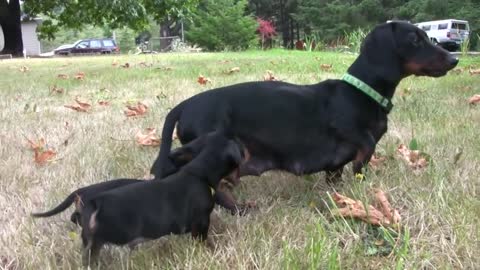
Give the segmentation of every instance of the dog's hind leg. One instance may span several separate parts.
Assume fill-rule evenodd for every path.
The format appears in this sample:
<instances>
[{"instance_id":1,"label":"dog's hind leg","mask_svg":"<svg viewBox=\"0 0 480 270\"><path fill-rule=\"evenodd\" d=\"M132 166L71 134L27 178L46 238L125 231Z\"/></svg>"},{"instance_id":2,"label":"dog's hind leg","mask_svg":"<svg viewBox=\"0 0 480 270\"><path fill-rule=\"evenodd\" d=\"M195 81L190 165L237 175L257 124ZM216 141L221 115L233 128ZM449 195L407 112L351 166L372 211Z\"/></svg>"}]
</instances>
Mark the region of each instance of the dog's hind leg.
<instances>
[{"instance_id":1,"label":"dog's hind leg","mask_svg":"<svg viewBox=\"0 0 480 270\"><path fill-rule=\"evenodd\" d=\"M83 251L82 258L82 262L84 267L95 265L98 263L98 257L103 244L101 241L94 240L92 239L84 249Z\"/></svg>"}]
</instances>

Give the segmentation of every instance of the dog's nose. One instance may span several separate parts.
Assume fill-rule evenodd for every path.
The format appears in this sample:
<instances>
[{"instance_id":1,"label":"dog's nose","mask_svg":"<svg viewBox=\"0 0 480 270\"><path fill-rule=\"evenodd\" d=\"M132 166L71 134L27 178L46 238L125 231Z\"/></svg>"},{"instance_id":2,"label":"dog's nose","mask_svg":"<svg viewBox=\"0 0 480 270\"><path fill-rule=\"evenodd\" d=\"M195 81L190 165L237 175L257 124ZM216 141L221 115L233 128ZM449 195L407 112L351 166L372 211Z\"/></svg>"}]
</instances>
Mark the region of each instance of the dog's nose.
<instances>
[{"instance_id":1,"label":"dog's nose","mask_svg":"<svg viewBox=\"0 0 480 270\"><path fill-rule=\"evenodd\" d=\"M458 64L459 60L458 58L454 57L450 57L449 60L449 64L454 67Z\"/></svg>"}]
</instances>

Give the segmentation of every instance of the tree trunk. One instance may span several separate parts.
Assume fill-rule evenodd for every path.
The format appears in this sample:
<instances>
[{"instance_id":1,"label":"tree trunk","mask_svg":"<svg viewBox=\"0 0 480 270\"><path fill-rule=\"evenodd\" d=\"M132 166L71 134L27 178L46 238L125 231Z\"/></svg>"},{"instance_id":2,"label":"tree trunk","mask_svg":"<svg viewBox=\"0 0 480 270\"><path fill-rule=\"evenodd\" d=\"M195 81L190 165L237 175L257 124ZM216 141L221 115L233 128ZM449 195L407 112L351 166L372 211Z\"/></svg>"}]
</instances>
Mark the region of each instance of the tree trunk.
<instances>
[{"instance_id":1,"label":"tree trunk","mask_svg":"<svg viewBox=\"0 0 480 270\"><path fill-rule=\"evenodd\" d=\"M11 0L7 4L7 0L0 0L0 25L2 28L5 42L4 47L0 54L11 54L14 56L23 56L23 45L21 28L20 11L20 5L19 0Z\"/></svg>"}]
</instances>

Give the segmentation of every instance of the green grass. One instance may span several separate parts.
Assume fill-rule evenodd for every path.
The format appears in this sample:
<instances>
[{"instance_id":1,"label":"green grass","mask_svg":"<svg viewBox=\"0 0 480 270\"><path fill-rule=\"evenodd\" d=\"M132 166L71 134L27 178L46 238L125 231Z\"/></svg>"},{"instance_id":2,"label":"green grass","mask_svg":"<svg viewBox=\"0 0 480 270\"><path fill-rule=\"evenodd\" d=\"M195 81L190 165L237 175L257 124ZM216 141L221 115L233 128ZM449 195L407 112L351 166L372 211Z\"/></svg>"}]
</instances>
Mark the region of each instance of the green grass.
<instances>
[{"instance_id":1,"label":"green grass","mask_svg":"<svg viewBox=\"0 0 480 270\"><path fill-rule=\"evenodd\" d=\"M256 200L259 209L241 217L233 217L221 209L215 210L214 234L216 249L212 251L186 236L171 236L144 244L131 254L126 248L110 247L103 250L101 267L108 269L476 269L480 264L480 180L480 142L480 107L468 106L467 98L480 92L480 77L463 72L439 78L409 77L399 85L394 101L395 106L389 118L389 130L377 147L377 152L389 158L379 170L367 172L367 181L354 180L350 167L345 171L343 184L336 187L343 194L369 202L369 188L377 187L387 191L394 206L400 210L402 225L398 231L374 228L364 223L330 216L329 194L334 190L326 186L323 174L316 174L309 178L276 172L269 172L260 177L246 177L235 191L240 200ZM0 269L78 269L81 262L81 242L78 229L68 221L70 211L48 219L32 219L28 213L51 208L76 188L116 177L144 178L159 149L139 147L134 140L135 133L149 126L160 130L167 111L184 99L207 89L253 80L262 80L266 70L272 70L275 76L285 81L297 83L313 83L327 79L340 77L354 59L352 55L333 53L272 50L268 52L181 54L13 60L0 61L0 242ZM395 150L400 143L408 144L414 137L419 149L430 156L431 161L426 171L414 172L396 157ZM44 166L36 166L25 138L34 139L42 137L58 152L56 160ZM142 101L150 107L146 117L127 119L123 113L125 102ZM78 113L62 106L73 102L76 95L95 104L90 113ZM136 66L126 69L110 65L114 60L135 65L144 62L153 66L147 68ZM73 75L80 71L86 74L84 81L58 79L57 74ZM461 58L461 65L480 67L480 58ZM213 82L202 87L195 81L201 73ZM65 88L65 94L51 94L49 88L54 85ZM319 68L321 64L333 64L333 69L327 73ZM95 105L98 100L109 100L112 105L105 107ZM228 75L223 72L238 66L241 72ZM21 66L29 67L26 73L18 71Z\"/></svg>"}]
</instances>

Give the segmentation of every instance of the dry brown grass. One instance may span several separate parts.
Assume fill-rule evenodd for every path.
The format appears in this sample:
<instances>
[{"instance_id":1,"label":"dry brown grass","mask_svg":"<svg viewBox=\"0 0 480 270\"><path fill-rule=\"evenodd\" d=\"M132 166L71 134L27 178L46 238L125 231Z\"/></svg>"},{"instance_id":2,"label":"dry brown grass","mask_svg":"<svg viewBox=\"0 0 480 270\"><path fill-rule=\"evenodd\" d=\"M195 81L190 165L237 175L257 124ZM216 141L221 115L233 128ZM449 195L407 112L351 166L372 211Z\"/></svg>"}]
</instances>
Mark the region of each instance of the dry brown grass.
<instances>
[{"instance_id":1,"label":"dry brown grass","mask_svg":"<svg viewBox=\"0 0 480 270\"><path fill-rule=\"evenodd\" d=\"M411 88L411 95L395 99L396 107L391 115L389 131L376 150L389 158L380 170L368 172L366 181L355 181L349 169L344 176L345 183L337 188L349 196L366 200L369 187L379 187L389 193L393 205L399 209L404 220L399 234L393 236L394 244L388 245L389 234L359 222L332 218L328 210L328 190L321 173L305 179L282 173L268 173L259 178L245 178L236 192L240 199L255 199L259 209L244 217L233 217L220 209L216 210L215 235L217 247L214 252L184 236L171 236L144 244L131 254L126 248L110 247L102 252L102 268L115 269L383 269L474 269L479 267L480 219L480 145L478 138L480 127L480 108L467 106L466 99L479 91L480 77L463 73L438 79L422 78L409 78L400 85L400 89ZM65 196L78 187L118 177L143 178L157 154L158 148L145 148L135 144L135 133L149 127L161 128L168 109L187 97L203 90L249 80L262 80L266 70L272 70L277 78L296 83L311 83L328 78L339 77L353 60L352 56L329 53L310 53L274 51L224 54L174 54L149 56L85 57L76 58L13 60L0 62L0 229L0 269L76 269L80 267L80 247L79 230L68 221L68 212L48 219L31 219L29 212L46 209L63 200ZM420 149L430 155L431 163L425 171L414 173L394 155L398 143L408 143L413 138L417 139ZM25 138L33 139L44 138L58 153L55 160L44 166L36 165ZM143 117L132 119L124 116L125 103L141 101L149 106L149 112ZM89 113L79 113L62 106L72 102L77 95L95 104ZM200 73L213 81L202 87L196 82ZM114 58L120 63L130 62L131 68L112 67ZM320 70L320 64L334 64L329 74ZM63 94L49 92L53 85L64 88ZM237 66L241 68L240 72L228 75L223 72ZM479 65L479 60L468 58L461 63ZM85 72L84 80L72 79L77 72ZM110 100L110 107L96 105L99 100ZM378 240L384 240L377 251L371 244ZM69 74L69 79L58 78L57 74ZM388 251L386 256L380 256L382 246ZM456 163L455 156L460 148L462 153ZM140 62L147 62L152 67L141 67ZM18 70L23 66L30 68L25 73Z\"/></svg>"}]
</instances>

